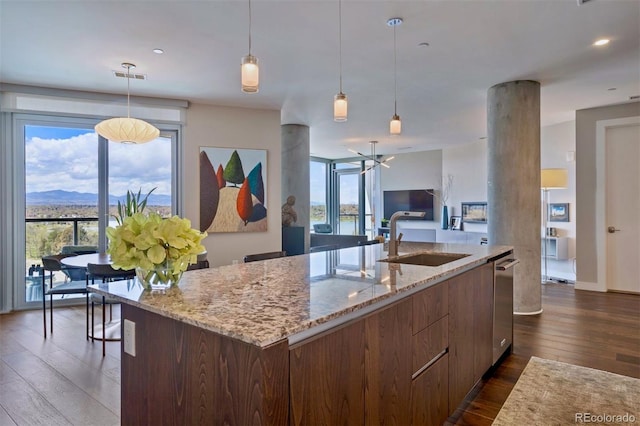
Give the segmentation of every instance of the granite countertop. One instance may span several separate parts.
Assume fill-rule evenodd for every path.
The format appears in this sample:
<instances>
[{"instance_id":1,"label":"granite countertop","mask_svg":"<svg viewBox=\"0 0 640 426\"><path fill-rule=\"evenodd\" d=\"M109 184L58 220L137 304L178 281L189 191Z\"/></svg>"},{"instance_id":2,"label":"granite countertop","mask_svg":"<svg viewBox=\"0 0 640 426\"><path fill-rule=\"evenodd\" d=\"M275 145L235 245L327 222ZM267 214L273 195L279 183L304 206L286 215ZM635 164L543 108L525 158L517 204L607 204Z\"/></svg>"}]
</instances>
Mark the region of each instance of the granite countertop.
<instances>
[{"instance_id":1,"label":"granite countertop","mask_svg":"<svg viewBox=\"0 0 640 426\"><path fill-rule=\"evenodd\" d=\"M398 255L426 251L470 254L470 256L436 267L391 263L377 261L388 256L382 244L344 249L185 272L178 286L161 293L144 290L136 280L90 285L92 291L114 297L122 302L258 346L264 347L375 304L380 304L418 287L424 288L481 264L494 257L510 251L513 247L484 245L476 246L454 244L402 242Z\"/></svg>"}]
</instances>

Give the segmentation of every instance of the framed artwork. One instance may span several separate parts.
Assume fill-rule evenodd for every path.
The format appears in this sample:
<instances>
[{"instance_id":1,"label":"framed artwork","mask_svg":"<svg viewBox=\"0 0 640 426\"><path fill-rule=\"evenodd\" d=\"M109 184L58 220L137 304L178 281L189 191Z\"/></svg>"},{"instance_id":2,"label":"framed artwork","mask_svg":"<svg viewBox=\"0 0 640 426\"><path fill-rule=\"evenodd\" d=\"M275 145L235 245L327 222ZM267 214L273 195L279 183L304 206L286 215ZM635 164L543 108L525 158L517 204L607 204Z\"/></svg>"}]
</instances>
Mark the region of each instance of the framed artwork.
<instances>
[{"instance_id":1,"label":"framed artwork","mask_svg":"<svg viewBox=\"0 0 640 426\"><path fill-rule=\"evenodd\" d=\"M451 219L450 228L453 230L461 230L462 221L462 217L460 216L452 216Z\"/></svg>"},{"instance_id":2,"label":"framed artwork","mask_svg":"<svg viewBox=\"0 0 640 426\"><path fill-rule=\"evenodd\" d=\"M487 223L487 202L461 202L462 222L477 223Z\"/></svg>"},{"instance_id":3,"label":"framed artwork","mask_svg":"<svg viewBox=\"0 0 640 426\"><path fill-rule=\"evenodd\" d=\"M548 206L548 220L551 222L569 222L569 203L550 203Z\"/></svg>"},{"instance_id":4,"label":"framed artwork","mask_svg":"<svg viewBox=\"0 0 640 426\"><path fill-rule=\"evenodd\" d=\"M267 155L267 150L207 147L201 147L199 155L200 173L200 230L211 233L260 232L267 231L267 201L266 197Z\"/></svg>"}]
</instances>

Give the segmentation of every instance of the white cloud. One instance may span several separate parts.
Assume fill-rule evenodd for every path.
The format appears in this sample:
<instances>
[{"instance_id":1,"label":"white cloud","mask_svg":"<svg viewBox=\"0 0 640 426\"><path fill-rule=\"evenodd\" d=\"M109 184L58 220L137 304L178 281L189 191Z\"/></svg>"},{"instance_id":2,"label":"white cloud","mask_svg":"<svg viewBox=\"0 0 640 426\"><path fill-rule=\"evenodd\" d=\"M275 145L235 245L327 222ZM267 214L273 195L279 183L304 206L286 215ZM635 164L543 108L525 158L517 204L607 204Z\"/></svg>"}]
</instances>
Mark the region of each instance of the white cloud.
<instances>
[{"instance_id":1,"label":"white cloud","mask_svg":"<svg viewBox=\"0 0 640 426\"><path fill-rule=\"evenodd\" d=\"M47 139L36 137L27 140L25 144L26 192L57 190L97 193L98 181L98 139L96 133L88 133L64 139ZM109 143L109 192L114 195L123 195L128 190L137 191L140 187L145 192L156 186L155 194L171 194L171 142L167 139L161 138L148 144L136 145L128 145Z\"/></svg>"}]
</instances>

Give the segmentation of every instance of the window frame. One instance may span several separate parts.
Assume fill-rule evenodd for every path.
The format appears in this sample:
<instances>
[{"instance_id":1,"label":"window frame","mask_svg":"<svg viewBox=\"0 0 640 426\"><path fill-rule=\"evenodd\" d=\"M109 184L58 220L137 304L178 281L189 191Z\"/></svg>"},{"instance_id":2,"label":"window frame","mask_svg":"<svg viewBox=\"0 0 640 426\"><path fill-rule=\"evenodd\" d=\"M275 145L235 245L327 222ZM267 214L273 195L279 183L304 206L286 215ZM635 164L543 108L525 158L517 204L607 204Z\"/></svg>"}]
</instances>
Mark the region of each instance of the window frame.
<instances>
[{"instance_id":1,"label":"window frame","mask_svg":"<svg viewBox=\"0 0 640 426\"><path fill-rule=\"evenodd\" d=\"M26 227L25 174L25 127L29 125L87 129L92 129L102 118L88 118L64 115L29 113L4 113L2 123L10 123L11 130L3 135L6 147L10 150L4 161L5 171L2 175L2 190L3 200L10 200L11 209L5 209L5 213L10 211L7 218L2 217L3 221L0 227L7 234L2 247L2 252L14 254L8 259L4 259L2 274L4 284L0 290L0 313L13 309L27 309L42 305L40 301L27 302L24 272ZM171 183L172 199L171 213L181 215L183 211L182 174L182 129L180 124L170 124L154 123L160 130L160 136L171 139L172 171ZM104 230L108 225L108 141L98 134L98 201L99 251L104 252L108 246ZM61 306L80 303L78 300L62 300L55 303Z\"/></svg>"}]
</instances>

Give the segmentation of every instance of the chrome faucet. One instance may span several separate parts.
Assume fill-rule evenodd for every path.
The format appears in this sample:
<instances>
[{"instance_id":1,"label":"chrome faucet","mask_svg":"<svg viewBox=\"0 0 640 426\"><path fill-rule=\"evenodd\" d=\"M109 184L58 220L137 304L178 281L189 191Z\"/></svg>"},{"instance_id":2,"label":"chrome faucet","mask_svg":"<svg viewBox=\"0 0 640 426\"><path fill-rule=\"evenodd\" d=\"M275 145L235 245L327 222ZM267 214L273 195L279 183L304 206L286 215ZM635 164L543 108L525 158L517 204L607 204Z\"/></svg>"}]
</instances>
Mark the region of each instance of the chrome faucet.
<instances>
[{"instance_id":1,"label":"chrome faucet","mask_svg":"<svg viewBox=\"0 0 640 426\"><path fill-rule=\"evenodd\" d=\"M409 218L407 217L421 218L425 216L425 212L405 211L398 211L393 214L390 219L390 239L388 247L388 256L397 256L398 252L398 247L402 238L402 234L396 239L396 221L401 218Z\"/></svg>"}]
</instances>

